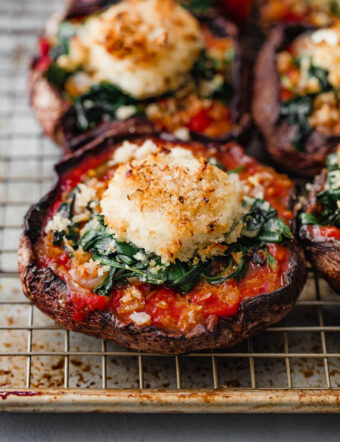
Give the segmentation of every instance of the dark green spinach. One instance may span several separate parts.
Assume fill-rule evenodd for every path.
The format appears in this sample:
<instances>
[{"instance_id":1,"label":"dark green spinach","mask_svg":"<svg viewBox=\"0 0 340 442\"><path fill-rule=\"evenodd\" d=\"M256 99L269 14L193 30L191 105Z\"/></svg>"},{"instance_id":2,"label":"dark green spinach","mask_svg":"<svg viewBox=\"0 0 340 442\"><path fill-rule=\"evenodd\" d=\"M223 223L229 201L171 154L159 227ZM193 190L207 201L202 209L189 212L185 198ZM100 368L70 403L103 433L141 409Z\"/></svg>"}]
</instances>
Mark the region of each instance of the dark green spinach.
<instances>
[{"instance_id":1,"label":"dark green spinach","mask_svg":"<svg viewBox=\"0 0 340 442\"><path fill-rule=\"evenodd\" d=\"M56 37L57 39L57 45L51 48L49 54L52 59L56 60L59 56L64 55L69 53L69 46L71 38L76 34L76 29L71 23L67 21L62 21L59 26Z\"/></svg>"},{"instance_id":2,"label":"dark green spinach","mask_svg":"<svg viewBox=\"0 0 340 442\"><path fill-rule=\"evenodd\" d=\"M220 169L221 170L226 172L226 167L220 162L215 158L213 157L209 157L207 161L208 161L208 163ZM227 173L229 173L228 171Z\"/></svg>"},{"instance_id":3,"label":"dark green spinach","mask_svg":"<svg viewBox=\"0 0 340 442\"><path fill-rule=\"evenodd\" d=\"M97 126L104 119L110 121L115 119L115 114L119 107L129 105L134 105L136 110L134 115L141 113L137 100L123 92L115 86L107 82L103 82L99 84L92 86L88 92L75 99L74 106L78 125L81 130L88 130Z\"/></svg>"},{"instance_id":4,"label":"dark green spinach","mask_svg":"<svg viewBox=\"0 0 340 442\"><path fill-rule=\"evenodd\" d=\"M58 66L54 63L51 63L48 68L45 74L48 81L48 82L52 84L59 89L63 89L67 80L71 74L67 71Z\"/></svg>"},{"instance_id":5,"label":"dark green spinach","mask_svg":"<svg viewBox=\"0 0 340 442\"><path fill-rule=\"evenodd\" d=\"M245 215L244 220L244 224L243 235L249 237L254 237L258 236L263 229L266 223L267 222L276 215L276 210L272 208L268 202L256 198L253 204L249 213Z\"/></svg>"},{"instance_id":6,"label":"dark green spinach","mask_svg":"<svg viewBox=\"0 0 340 442\"><path fill-rule=\"evenodd\" d=\"M273 217L268 220L264 223L260 232L257 236L257 239L264 242L275 243L280 243L286 240L292 240L293 236L290 229L287 225L281 218Z\"/></svg>"},{"instance_id":7,"label":"dark green spinach","mask_svg":"<svg viewBox=\"0 0 340 442\"><path fill-rule=\"evenodd\" d=\"M295 149L299 151L304 151L305 142L306 142L312 131L308 118L312 110L312 98L309 96L297 96L293 98L280 103L280 116L284 118L289 124L296 126L296 130L291 142Z\"/></svg>"},{"instance_id":8,"label":"dark green spinach","mask_svg":"<svg viewBox=\"0 0 340 442\"><path fill-rule=\"evenodd\" d=\"M338 0L332 0L330 6L330 11L331 15L336 16L340 16L340 5Z\"/></svg>"},{"instance_id":9,"label":"dark green spinach","mask_svg":"<svg viewBox=\"0 0 340 442\"><path fill-rule=\"evenodd\" d=\"M234 51L227 52L225 62L226 66L218 66L218 63L211 57L207 53L203 48L193 67L191 74L199 92L201 82L213 82L216 75L223 73L224 81L205 98L209 98L218 100L227 105L230 101L233 95L234 91L232 84L227 80L228 74L228 69L233 61Z\"/></svg>"},{"instance_id":10,"label":"dark green spinach","mask_svg":"<svg viewBox=\"0 0 340 442\"><path fill-rule=\"evenodd\" d=\"M226 266L224 270L218 274L213 276L205 274L200 275L207 280L210 284L215 285L221 284L230 279L241 279L246 269L247 265L248 258L246 254L243 254L241 259L239 263L235 267L235 263L233 260L231 255L228 256L228 261Z\"/></svg>"},{"instance_id":11,"label":"dark green spinach","mask_svg":"<svg viewBox=\"0 0 340 442\"><path fill-rule=\"evenodd\" d=\"M298 219L299 223L303 225L318 225L319 223L318 219L313 215L309 213L300 213Z\"/></svg>"},{"instance_id":12,"label":"dark green spinach","mask_svg":"<svg viewBox=\"0 0 340 442\"><path fill-rule=\"evenodd\" d=\"M178 260L174 263L167 265L162 264L160 259L157 255L150 254L130 244L117 241L104 225L103 216L95 215L88 224L83 235L80 239L79 244L85 251L92 253L95 260L116 270L110 273L105 282L97 289L102 292L107 291L109 286L113 286L118 281L128 278L136 277L141 281L150 283L156 285L161 285L165 284L171 287L176 287L183 292L190 291L198 282L202 269L208 266L208 263L201 263L195 266L182 262Z\"/></svg>"},{"instance_id":13,"label":"dark green spinach","mask_svg":"<svg viewBox=\"0 0 340 442\"><path fill-rule=\"evenodd\" d=\"M79 224L72 222L73 213L73 209L75 201L76 194L78 190L77 188L70 193L65 201L60 206L57 212L59 214L64 218L69 219L70 223L66 229L61 231L54 231L53 233L54 245L62 246L64 242L64 238L71 242L72 248L76 248L79 235ZM70 254L69 248L66 248L66 251Z\"/></svg>"},{"instance_id":14,"label":"dark green spinach","mask_svg":"<svg viewBox=\"0 0 340 442\"><path fill-rule=\"evenodd\" d=\"M229 82L225 81L221 84L222 85L215 90L214 91L210 97L211 98L218 100L225 105L228 105L234 94L234 88Z\"/></svg>"},{"instance_id":15,"label":"dark green spinach","mask_svg":"<svg viewBox=\"0 0 340 442\"><path fill-rule=\"evenodd\" d=\"M268 251L266 252L267 256L267 261L270 268L274 271L276 270L278 263L274 256Z\"/></svg>"},{"instance_id":16,"label":"dark green spinach","mask_svg":"<svg viewBox=\"0 0 340 442\"><path fill-rule=\"evenodd\" d=\"M330 83L328 79L329 75L329 72L325 69L312 65L311 65L308 72L311 77L315 77L319 81L321 92L326 92L331 90L332 89L332 85Z\"/></svg>"},{"instance_id":17,"label":"dark green spinach","mask_svg":"<svg viewBox=\"0 0 340 442\"><path fill-rule=\"evenodd\" d=\"M70 240L74 249L82 248L86 252L90 253L95 261L110 268L105 280L96 288L96 293L107 297L117 284L124 283L127 279L136 277L141 281L156 285L164 285L168 287L173 287L184 293L190 292L202 278L213 284L220 284L231 278L241 279L247 269L247 265L253 254L260 250L265 251L267 242L282 242L293 238L289 228L281 219L276 217L276 212L267 201L256 199L252 202L250 211L244 217L244 227L241 236L237 242L229 245L224 255L196 263L177 260L173 263L167 264L162 263L160 257L137 247L129 243L118 241L105 225L103 215L92 214L89 220L79 234L79 225L72 222L75 198L77 191L77 187L59 208L59 213L70 220L70 225L63 232L54 232L55 243L61 246L64 238ZM224 262L224 270L217 273L212 272L216 260ZM275 266L275 259L267 255L268 265ZM239 254L236 261L234 253Z\"/></svg>"},{"instance_id":18,"label":"dark green spinach","mask_svg":"<svg viewBox=\"0 0 340 442\"><path fill-rule=\"evenodd\" d=\"M203 49L202 49L199 56L195 62L192 71L192 76L197 83L199 79L203 79L209 81L213 79L216 73L217 66L215 60L207 55L207 52Z\"/></svg>"},{"instance_id":19,"label":"dark green spinach","mask_svg":"<svg viewBox=\"0 0 340 442\"><path fill-rule=\"evenodd\" d=\"M203 13L208 11L214 6L215 0L189 0L185 1L182 1L182 6L183 6L191 11L199 13Z\"/></svg>"},{"instance_id":20,"label":"dark green spinach","mask_svg":"<svg viewBox=\"0 0 340 442\"><path fill-rule=\"evenodd\" d=\"M243 235L238 242L230 245L224 256L217 258L226 260L227 264L223 272L214 275L206 272L211 270L214 260L210 259L195 265L191 262L183 262L178 260L168 265L163 264L158 256L149 253L130 244L117 241L105 227L103 217L94 215L78 244L86 251L92 253L95 260L114 269L98 290L107 292L120 280L135 277L142 281L157 285L164 285L177 288L184 293L191 291L201 278L205 278L212 284L219 284L231 278L241 278L246 270L248 261L254 251L265 248L267 242L282 242L293 238L290 229L281 219L276 217L276 211L266 202L258 199L253 202L251 210L244 218L244 228ZM240 251L242 256L239 262L235 262L232 254ZM268 265L275 265L275 257L269 257Z\"/></svg>"},{"instance_id":21,"label":"dark green spinach","mask_svg":"<svg viewBox=\"0 0 340 442\"><path fill-rule=\"evenodd\" d=\"M321 211L313 214L301 213L299 216L299 220L300 224L325 225L340 227L340 209L339 205L340 197L340 166L337 152L328 156L327 163L327 188L321 192L317 194L316 199L317 203L321 206Z\"/></svg>"},{"instance_id":22,"label":"dark green spinach","mask_svg":"<svg viewBox=\"0 0 340 442\"><path fill-rule=\"evenodd\" d=\"M320 90L318 93L314 93L303 95L298 95L290 99L280 103L280 116L286 120L290 124L295 126L296 130L291 142L294 148L298 151L303 152L305 149L305 144L313 130L309 122L309 117L312 111L315 98L320 93L328 92L333 89L333 88L329 81L329 72L325 69L315 66L311 64L308 71L309 77L315 77L318 81L320 86ZM296 64L300 65L299 60Z\"/></svg>"}]
</instances>

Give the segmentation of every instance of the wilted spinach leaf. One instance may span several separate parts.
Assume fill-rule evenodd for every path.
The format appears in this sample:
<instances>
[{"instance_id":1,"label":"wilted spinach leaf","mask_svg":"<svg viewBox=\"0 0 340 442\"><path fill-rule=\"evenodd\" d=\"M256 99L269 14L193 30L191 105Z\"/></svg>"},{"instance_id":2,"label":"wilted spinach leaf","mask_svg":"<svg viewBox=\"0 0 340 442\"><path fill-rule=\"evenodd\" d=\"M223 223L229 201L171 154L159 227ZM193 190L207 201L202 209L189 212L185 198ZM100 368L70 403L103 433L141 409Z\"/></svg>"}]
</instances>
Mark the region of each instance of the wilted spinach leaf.
<instances>
[{"instance_id":1,"label":"wilted spinach leaf","mask_svg":"<svg viewBox=\"0 0 340 442\"><path fill-rule=\"evenodd\" d=\"M227 105L230 101L234 93L234 90L232 85L226 81L224 81L221 86L212 93L211 98L218 100L224 104Z\"/></svg>"},{"instance_id":2,"label":"wilted spinach leaf","mask_svg":"<svg viewBox=\"0 0 340 442\"><path fill-rule=\"evenodd\" d=\"M62 89L70 75L70 73L58 66L54 63L52 63L48 68L45 74L48 81L48 82L52 84L58 88Z\"/></svg>"},{"instance_id":3,"label":"wilted spinach leaf","mask_svg":"<svg viewBox=\"0 0 340 442\"><path fill-rule=\"evenodd\" d=\"M309 75L318 79L320 85L321 91L321 92L325 92L329 91L333 88L332 87L328 79L329 73L327 70L317 66L311 65L309 69Z\"/></svg>"},{"instance_id":4,"label":"wilted spinach leaf","mask_svg":"<svg viewBox=\"0 0 340 442\"><path fill-rule=\"evenodd\" d=\"M135 115L141 112L138 106L136 99L124 93L115 86L107 82L103 82L99 84L92 86L88 92L76 98L74 104L78 125L83 130L87 130L96 126L104 119L113 120L115 117L115 113L119 107L129 105L136 105L136 110Z\"/></svg>"},{"instance_id":5,"label":"wilted spinach leaf","mask_svg":"<svg viewBox=\"0 0 340 442\"><path fill-rule=\"evenodd\" d=\"M308 118L312 110L312 98L309 96L298 96L285 101L280 104L280 116L284 118L289 124L296 126L296 131L294 136L291 141L296 150L303 151L305 143L310 135L312 131Z\"/></svg>"},{"instance_id":6,"label":"wilted spinach leaf","mask_svg":"<svg viewBox=\"0 0 340 442\"><path fill-rule=\"evenodd\" d=\"M169 270L168 277L168 281L169 285L174 287L178 286L182 292L187 293L198 283L201 273L211 264L208 262L202 262L195 266L190 265L186 263L176 260L175 264L171 264Z\"/></svg>"},{"instance_id":7,"label":"wilted spinach leaf","mask_svg":"<svg viewBox=\"0 0 340 442\"><path fill-rule=\"evenodd\" d=\"M340 209L339 205L340 197L340 167L338 154L335 153L328 156L326 165L327 167L327 184L326 189L316 195L316 200L321 209L312 214L302 213L299 216L299 222L302 224L325 225L340 227Z\"/></svg>"},{"instance_id":8,"label":"wilted spinach leaf","mask_svg":"<svg viewBox=\"0 0 340 442\"><path fill-rule=\"evenodd\" d=\"M95 293L98 294L102 296L109 296L111 293L114 281L113 283L113 281L116 271L116 269L115 268L111 268L108 275L107 276L103 283L100 285L95 289Z\"/></svg>"},{"instance_id":9,"label":"wilted spinach leaf","mask_svg":"<svg viewBox=\"0 0 340 442\"><path fill-rule=\"evenodd\" d=\"M257 237L258 240L266 242L270 242L279 243L285 240L289 240L294 239L290 229L282 219L278 218L271 218L263 224L261 231Z\"/></svg>"},{"instance_id":10,"label":"wilted spinach leaf","mask_svg":"<svg viewBox=\"0 0 340 442\"><path fill-rule=\"evenodd\" d=\"M73 216L73 209L75 201L76 195L78 189L77 188L71 192L68 196L66 200L59 206L58 213L64 218L70 220L70 224L65 230L61 231L53 231L54 244L61 246L64 238L72 242L72 246L76 249L79 233L79 225L72 220Z\"/></svg>"},{"instance_id":11,"label":"wilted spinach leaf","mask_svg":"<svg viewBox=\"0 0 340 442\"><path fill-rule=\"evenodd\" d=\"M216 70L216 62L210 57L209 57L204 49L202 49L199 56L195 62L192 70L192 74L195 81L198 81L198 79L213 80Z\"/></svg>"},{"instance_id":12,"label":"wilted spinach leaf","mask_svg":"<svg viewBox=\"0 0 340 442\"><path fill-rule=\"evenodd\" d=\"M335 16L339 16L340 14L340 7L339 0L332 0L330 6L330 13Z\"/></svg>"},{"instance_id":13,"label":"wilted spinach leaf","mask_svg":"<svg viewBox=\"0 0 340 442\"><path fill-rule=\"evenodd\" d=\"M276 216L276 210L272 208L268 202L259 199L255 199L253 204L249 213L245 215L243 222L244 223L243 234L248 237L254 237L258 235L263 227L266 221Z\"/></svg>"},{"instance_id":14,"label":"wilted spinach leaf","mask_svg":"<svg viewBox=\"0 0 340 442\"><path fill-rule=\"evenodd\" d=\"M79 233L79 225L73 223L73 210L77 188L68 195L65 202L60 206L59 211L62 215L70 220L71 224L62 232L56 232L56 240L61 244L64 238L72 239L74 249L81 249L91 254L94 261L110 268L105 280L94 290L100 295L109 296L114 287L130 278L137 278L141 281L156 285L163 285L176 288L183 293L188 293L197 285L201 278L205 278L210 284L220 284L231 278L241 279L247 269L248 262L256 251L261 250L265 251L267 242L281 242L293 238L288 226L280 219L276 217L276 211L268 202L258 199L253 200L250 211L244 218L244 228L240 237L237 242L230 244L224 254L218 257L196 262L197 258L184 262L177 259L174 263L168 263L164 264L159 256L139 248L132 244L116 240L113 234L105 225L103 216L94 213ZM275 266L275 258L268 257L268 265ZM219 266L213 265L217 260L221 260ZM211 273L211 269L219 269L217 273ZM221 263L225 268L221 273Z\"/></svg>"},{"instance_id":15,"label":"wilted spinach leaf","mask_svg":"<svg viewBox=\"0 0 340 442\"><path fill-rule=\"evenodd\" d=\"M206 12L211 8L212 8L215 2L215 0L189 0L185 1L182 1L182 5L186 8L194 12L200 12L198 13Z\"/></svg>"},{"instance_id":16,"label":"wilted spinach leaf","mask_svg":"<svg viewBox=\"0 0 340 442\"><path fill-rule=\"evenodd\" d=\"M193 67L192 72L192 76L199 90L200 82L213 82L216 75L221 73L224 77L224 80L221 85L213 89L206 98L210 98L218 100L225 104L228 104L234 93L233 86L227 81L226 77L226 73L223 68L219 68L216 61L211 57L207 53L203 48L200 54ZM232 62L231 54L234 54L234 51L229 51L229 53L226 53L226 60L225 60L227 64Z\"/></svg>"},{"instance_id":17,"label":"wilted spinach leaf","mask_svg":"<svg viewBox=\"0 0 340 442\"><path fill-rule=\"evenodd\" d=\"M318 218L322 224L327 225L332 225L340 227L340 209L338 203L340 200L340 187L337 183L339 182L340 174L340 167L339 170L328 171L328 189L325 190L317 195L317 202L322 206L322 210L320 214L318 214Z\"/></svg>"},{"instance_id":18,"label":"wilted spinach leaf","mask_svg":"<svg viewBox=\"0 0 340 442\"><path fill-rule=\"evenodd\" d=\"M226 170L225 166L221 163L215 158L213 157L209 157L207 161L208 161L209 165L210 163L211 165L216 167L223 171L227 171Z\"/></svg>"},{"instance_id":19,"label":"wilted spinach leaf","mask_svg":"<svg viewBox=\"0 0 340 442\"><path fill-rule=\"evenodd\" d=\"M311 214L307 213L301 213L298 218L299 222L300 223L304 225L318 225L319 223L319 222L316 217Z\"/></svg>"},{"instance_id":20,"label":"wilted spinach leaf","mask_svg":"<svg viewBox=\"0 0 340 442\"><path fill-rule=\"evenodd\" d=\"M299 95L280 103L280 116L284 118L288 123L295 126L296 130L291 142L294 148L299 151L304 151L306 142L313 130L309 122L309 117L312 111L315 98L319 93L323 93L332 90L332 86L329 81L329 74L328 70L322 68L311 64L308 71L309 76L316 78L320 85L320 92L316 93L311 93L304 95Z\"/></svg>"},{"instance_id":21,"label":"wilted spinach leaf","mask_svg":"<svg viewBox=\"0 0 340 442\"><path fill-rule=\"evenodd\" d=\"M56 37L57 37L57 45L51 48L49 55L55 61L59 56L64 55L69 53L69 46L70 40L76 33L76 29L71 23L67 21L63 21L59 25Z\"/></svg>"}]
</instances>

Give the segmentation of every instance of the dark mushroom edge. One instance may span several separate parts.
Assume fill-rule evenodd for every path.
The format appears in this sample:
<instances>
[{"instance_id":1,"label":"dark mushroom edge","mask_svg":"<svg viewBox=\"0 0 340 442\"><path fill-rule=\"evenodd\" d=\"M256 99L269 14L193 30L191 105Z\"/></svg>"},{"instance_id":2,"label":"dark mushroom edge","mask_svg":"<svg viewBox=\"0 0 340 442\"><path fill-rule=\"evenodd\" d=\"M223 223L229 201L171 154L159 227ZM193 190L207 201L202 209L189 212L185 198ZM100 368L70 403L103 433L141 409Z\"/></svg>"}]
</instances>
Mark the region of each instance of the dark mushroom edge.
<instances>
[{"instance_id":1,"label":"dark mushroom edge","mask_svg":"<svg viewBox=\"0 0 340 442\"><path fill-rule=\"evenodd\" d=\"M277 25L271 32L259 53L254 70L254 76L252 110L253 118L264 139L266 149L274 161L279 165L298 175L305 176L315 176L324 165L328 154L333 151L340 140L340 136L326 136L311 127L307 118L315 95L311 94L293 96L289 99L282 101L281 96L281 81L277 66L277 54L281 51L287 49L296 38L306 32L315 29L302 25ZM321 86L321 78L314 74ZM327 81L327 71L321 69L325 75Z\"/></svg>"},{"instance_id":2,"label":"dark mushroom edge","mask_svg":"<svg viewBox=\"0 0 340 442\"><path fill-rule=\"evenodd\" d=\"M24 231L21 237L19 252L19 270L24 293L38 308L52 318L59 325L67 329L114 341L122 346L143 351L170 354L177 354L194 351L235 346L249 336L259 333L271 325L281 320L292 308L305 283L306 271L304 255L302 250L294 239L285 244L290 253L287 269L282 276L284 283L281 287L274 291L244 299L240 302L236 313L229 317L219 317L212 327L200 324L188 333L168 332L154 326L138 327L131 323L122 322L113 313L93 310L81 321L75 320L72 308L66 301L68 289L64 281L47 266L39 267L36 246L41 237L47 218L52 206L59 198L63 179L67 173L77 168L85 161L104 153L108 150L112 151L124 140L139 140L142 132L131 135L127 130L124 135L109 136L92 142L85 149L67 157L56 168L59 180L54 189L29 209L24 222ZM223 146L217 151L215 143L204 147L218 156L236 150L238 157L243 150L236 144L231 142ZM155 133L154 137L165 142L170 138ZM294 202L293 191L289 197L289 207ZM248 161L249 157L242 153L242 160ZM191 148L195 144L179 142Z\"/></svg>"},{"instance_id":3,"label":"dark mushroom edge","mask_svg":"<svg viewBox=\"0 0 340 442\"><path fill-rule=\"evenodd\" d=\"M316 177L314 183L310 185L307 200L299 216L298 223L298 234L300 241L306 252L308 258L312 263L315 268L328 282L332 288L340 294L340 192L339 177L336 185L336 177L340 175L340 164L336 164L334 160L339 154L335 153L329 156L327 164L328 167L323 169L320 175Z\"/></svg>"}]
</instances>

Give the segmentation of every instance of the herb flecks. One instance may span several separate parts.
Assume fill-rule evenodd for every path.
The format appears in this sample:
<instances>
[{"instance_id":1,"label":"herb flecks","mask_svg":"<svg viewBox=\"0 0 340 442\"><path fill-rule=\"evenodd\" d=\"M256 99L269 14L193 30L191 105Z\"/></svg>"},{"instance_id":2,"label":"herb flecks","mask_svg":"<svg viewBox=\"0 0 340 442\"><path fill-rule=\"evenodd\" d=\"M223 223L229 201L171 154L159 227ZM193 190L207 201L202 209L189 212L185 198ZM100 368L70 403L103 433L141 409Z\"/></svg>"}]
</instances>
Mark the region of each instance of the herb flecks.
<instances>
[{"instance_id":1,"label":"herb flecks","mask_svg":"<svg viewBox=\"0 0 340 442\"><path fill-rule=\"evenodd\" d=\"M58 43L53 47L52 47L49 54L52 59L55 60L62 55L67 55L69 52L70 41L72 37L76 34L76 27L72 25L69 21L64 21L60 23L58 28L56 38Z\"/></svg>"},{"instance_id":2,"label":"herb flecks","mask_svg":"<svg viewBox=\"0 0 340 442\"><path fill-rule=\"evenodd\" d=\"M322 206L322 210L318 217L322 224L326 224L338 227L340 227L340 174L339 153L335 153L328 157L327 166L328 171L327 176L327 182L326 189L322 192L317 195L317 202Z\"/></svg>"},{"instance_id":3,"label":"herb flecks","mask_svg":"<svg viewBox=\"0 0 340 442\"><path fill-rule=\"evenodd\" d=\"M203 49L195 63L192 70L192 77L200 96L204 98L216 99L226 105L230 102L234 92L231 82L231 71L235 56L235 52L234 48L230 48L225 55L224 61L218 61L208 55L207 51Z\"/></svg>"},{"instance_id":4,"label":"herb flecks","mask_svg":"<svg viewBox=\"0 0 340 442\"><path fill-rule=\"evenodd\" d=\"M299 223L303 225L325 225L339 227L340 229L340 153L335 153L330 155L329 156L327 162L327 179L325 189L316 195L316 201L321 209L314 213L301 213L299 216Z\"/></svg>"},{"instance_id":5,"label":"herb flecks","mask_svg":"<svg viewBox=\"0 0 340 442\"><path fill-rule=\"evenodd\" d=\"M64 246L65 250L72 256L72 249L76 249L79 236L79 224L74 222L73 221L73 211L77 190L77 188L70 193L65 201L60 206L57 212L57 216L59 216L63 219L67 220L66 227L63 229L57 229L53 230L53 236L54 244L60 246Z\"/></svg>"},{"instance_id":6,"label":"herb flecks","mask_svg":"<svg viewBox=\"0 0 340 442\"><path fill-rule=\"evenodd\" d=\"M65 86L66 82L70 76L71 74L67 71L60 67L54 63L51 63L47 69L47 70L45 74L48 81L50 83L56 87L56 88L61 89Z\"/></svg>"},{"instance_id":7,"label":"herb flecks","mask_svg":"<svg viewBox=\"0 0 340 442\"><path fill-rule=\"evenodd\" d=\"M66 229L53 232L55 244L61 246L67 241L71 242L72 248L84 251L91 254L95 262L110 269L105 279L94 291L100 295L108 296L117 285L124 283L131 278L136 278L142 282L176 288L181 293L188 293L203 279L213 285L220 284L230 279L241 279L247 270L248 264L254 254L259 253L266 258L268 264L271 269L275 268L275 258L266 253L266 243L279 243L293 239L290 229L281 219L276 216L276 211L267 201L256 199L250 200L251 204L250 209L243 219L243 228L241 236L237 242L226 245L225 252L217 257L204 260L195 255L188 263L177 260L171 263L163 263L160 257L137 247L130 243L118 241L106 226L102 215L92 213L90 218L80 231L79 225L72 222L77 188L68 195L65 202L60 206L58 214L68 220Z\"/></svg>"},{"instance_id":8,"label":"herb flecks","mask_svg":"<svg viewBox=\"0 0 340 442\"><path fill-rule=\"evenodd\" d=\"M84 22L76 23L69 21L63 21L59 25L56 36L56 42L49 51L51 62L46 74L48 81L59 89L74 105L75 119L79 132L95 129L101 123L116 120L125 120L137 115L144 115L149 104L158 104L158 100L173 98L177 109L183 108L182 99L191 99L191 95L195 95L200 99L210 99L218 101L227 106L234 94L232 74L232 68L236 55L232 36L221 36L221 39L230 39L230 46L225 51L221 49L221 54L216 56L210 48L202 50L182 86L176 90L169 90L161 96L142 99L137 99L127 94L113 83L107 82L97 83L94 74L81 60L75 61L76 57L72 57L77 47L73 47L74 39ZM206 14L214 4L215 0L184 0L181 4L191 11L198 14ZM84 94L84 88L77 86L78 82L72 75L84 72L88 77L87 85L94 84Z\"/></svg>"},{"instance_id":9,"label":"herb flecks","mask_svg":"<svg viewBox=\"0 0 340 442\"><path fill-rule=\"evenodd\" d=\"M314 105L314 101L319 94L331 91L333 87L329 81L329 73L326 69L316 66L311 63L308 70L308 74L309 78L316 78L319 84L319 91L316 93L308 93L304 95L296 95L297 91L292 91L295 95L293 98L280 102L280 117L284 119L296 128L291 143L296 150L301 152L305 151L305 145L313 130L309 120L313 110ZM297 59L297 64L301 64Z\"/></svg>"},{"instance_id":10,"label":"herb flecks","mask_svg":"<svg viewBox=\"0 0 340 442\"><path fill-rule=\"evenodd\" d=\"M297 96L289 100L285 101L280 104L280 116L286 120L290 124L295 126L296 130L291 142L294 147L297 151L304 151L306 141L312 132L312 128L309 121L309 116L312 110L312 101L311 97L307 96Z\"/></svg>"},{"instance_id":11,"label":"herb flecks","mask_svg":"<svg viewBox=\"0 0 340 442\"><path fill-rule=\"evenodd\" d=\"M183 6L193 12L202 13L207 12L214 6L215 0L185 0L181 2Z\"/></svg>"},{"instance_id":12,"label":"herb flecks","mask_svg":"<svg viewBox=\"0 0 340 442\"><path fill-rule=\"evenodd\" d=\"M134 105L136 111L129 116L133 116L142 113L137 100L130 96L124 93L117 87L107 82L103 82L99 84L92 86L88 92L76 98L74 104L78 125L81 130L88 130L97 126L103 119L109 121L116 119L116 112L120 107Z\"/></svg>"}]
</instances>

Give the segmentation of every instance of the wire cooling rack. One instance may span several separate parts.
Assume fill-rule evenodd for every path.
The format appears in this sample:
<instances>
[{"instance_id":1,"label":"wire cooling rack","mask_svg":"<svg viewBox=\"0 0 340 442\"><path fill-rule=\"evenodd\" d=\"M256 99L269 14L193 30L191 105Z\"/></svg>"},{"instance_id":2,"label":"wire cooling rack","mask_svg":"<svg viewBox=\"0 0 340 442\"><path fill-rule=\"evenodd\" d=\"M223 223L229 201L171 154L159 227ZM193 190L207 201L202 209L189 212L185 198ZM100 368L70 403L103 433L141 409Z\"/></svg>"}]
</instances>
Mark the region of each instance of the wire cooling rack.
<instances>
[{"instance_id":1,"label":"wire cooling rack","mask_svg":"<svg viewBox=\"0 0 340 442\"><path fill-rule=\"evenodd\" d=\"M176 357L148 354L125 350L113 344L56 328L53 323L28 302L22 294L17 271L17 250L22 218L28 207L49 189L54 179L52 166L60 156L59 149L43 136L28 107L26 90L27 68L39 32L47 17L62 6L59 1L27 0L0 0L0 282L0 410L15 411L183 411L213 412L260 411L339 411L340 389L340 300L322 280L310 268L307 284L294 311L282 322L262 334L228 351L199 353Z\"/></svg>"}]
</instances>

